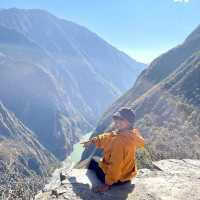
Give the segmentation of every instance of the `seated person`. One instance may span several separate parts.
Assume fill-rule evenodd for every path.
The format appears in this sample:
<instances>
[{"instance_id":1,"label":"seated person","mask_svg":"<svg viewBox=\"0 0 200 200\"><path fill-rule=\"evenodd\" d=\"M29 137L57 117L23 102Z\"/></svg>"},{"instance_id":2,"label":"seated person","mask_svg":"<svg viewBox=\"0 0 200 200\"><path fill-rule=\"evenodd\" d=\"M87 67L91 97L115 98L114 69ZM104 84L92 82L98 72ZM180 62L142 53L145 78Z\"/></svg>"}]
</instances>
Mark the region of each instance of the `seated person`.
<instances>
[{"instance_id":1,"label":"seated person","mask_svg":"<svg viewBox=\"0 0 200 200\"><path fill-rule=\"evenodd\" d=\"M106 133L104 133L92 138L89 141L81 143L85 146L83 147L87 147L91 144L95 144L97 148L103 148L103 158L100 162L96 162L93 158L89 165L88 169L91 169L95 171L97 176L104 184L93 189L96 192L104 192L108 190L113 184L118 183L129 181L136 176L137 172L136 161L136 147L144 147L144 140L139 131L138 128L132 128L135 120L135 116L134 112L130 109L126 108L122 108L120 111L113 115L114 130Z\"/></svg>"}]
</instances>

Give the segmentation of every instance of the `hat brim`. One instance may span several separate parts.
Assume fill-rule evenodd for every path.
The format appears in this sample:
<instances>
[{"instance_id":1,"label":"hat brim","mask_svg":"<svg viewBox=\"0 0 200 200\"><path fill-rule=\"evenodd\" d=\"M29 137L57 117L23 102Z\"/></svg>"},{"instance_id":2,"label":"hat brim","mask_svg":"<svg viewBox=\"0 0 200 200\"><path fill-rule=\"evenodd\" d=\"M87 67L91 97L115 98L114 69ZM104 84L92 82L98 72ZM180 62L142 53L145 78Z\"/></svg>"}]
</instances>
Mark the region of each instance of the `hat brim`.
<instances>
[{"instance_id":1,"label":"hat brim","mask_svg":"<svg viewBox=\"0 0 200 200\"><path fill-rule=\"evenodd\" d=\"M112 116L113 120L125 120L125 118L119 115L114 115Z\"/></svg>"}]
</instances>

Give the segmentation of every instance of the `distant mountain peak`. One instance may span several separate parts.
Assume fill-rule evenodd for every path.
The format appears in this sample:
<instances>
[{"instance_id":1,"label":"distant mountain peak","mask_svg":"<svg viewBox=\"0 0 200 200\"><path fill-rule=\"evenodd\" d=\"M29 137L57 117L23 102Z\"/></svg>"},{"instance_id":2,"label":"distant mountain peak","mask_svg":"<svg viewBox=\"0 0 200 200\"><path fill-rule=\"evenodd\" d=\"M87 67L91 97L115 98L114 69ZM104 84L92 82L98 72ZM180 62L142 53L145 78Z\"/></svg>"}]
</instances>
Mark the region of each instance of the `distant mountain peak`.
<instances>
[{"instance_id":1,"label":"distant mountain peak","mask_svg":"<svg viewBox=\"0 0 200 200\"><path fill-rule=\"evenodd\" d=\"M26 13L39 14L43 14L47 15L46 14L54 16L54 15L49 12L49 11L42 9L37 8L31 9L25 9L14 7L11 8L1 9L0 10L1 11L7 12L20 13L24 13L22 12Z\"/></svg>"}]
</instances>

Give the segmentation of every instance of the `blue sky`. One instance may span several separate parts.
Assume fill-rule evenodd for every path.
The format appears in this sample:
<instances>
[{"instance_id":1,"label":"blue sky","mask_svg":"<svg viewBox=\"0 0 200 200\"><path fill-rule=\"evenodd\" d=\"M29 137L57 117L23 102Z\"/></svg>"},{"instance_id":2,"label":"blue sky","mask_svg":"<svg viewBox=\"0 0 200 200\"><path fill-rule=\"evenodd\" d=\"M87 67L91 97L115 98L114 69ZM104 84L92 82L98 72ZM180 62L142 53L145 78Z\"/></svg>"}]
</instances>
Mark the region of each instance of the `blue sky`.
<instances>
[{"instance_id":1,"label":"blue sky","mask_svg":"<svg viewBox=\"0 0 200 200\"><path fill-rule=\"evenodd\" d=\"M121 50L125 52L137 60L148 63L161 54L184 41L188 34L196 28L200 23L200 0L0 0L0 8L8 8L12 7L23 8L38 8L47 10L59 17L64 18L85 26L96 33L111 44Z\"/></svg>"}]
</instances>

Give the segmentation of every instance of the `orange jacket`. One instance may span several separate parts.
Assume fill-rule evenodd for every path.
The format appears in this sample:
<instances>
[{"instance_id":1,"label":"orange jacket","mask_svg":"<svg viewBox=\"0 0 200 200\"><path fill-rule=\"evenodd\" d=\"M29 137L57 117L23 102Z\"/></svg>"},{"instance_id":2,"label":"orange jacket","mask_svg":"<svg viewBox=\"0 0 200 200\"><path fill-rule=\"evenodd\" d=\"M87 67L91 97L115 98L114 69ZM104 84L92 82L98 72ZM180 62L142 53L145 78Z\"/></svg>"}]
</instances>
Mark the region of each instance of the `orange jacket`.
<instances>
[{"instance_id":1,"label":"orange jacket","mask_svg":"<svg viewBox=\"0 0 200 200\"><path fill-rule=\"evenodd\" d=\"M104 153L102 162L101 160L99 164L99 165L104 172L105 174L105 183L109 185L111 185L119 181L123 182L129 180L137 174L136 157L135 152L136 154L136 148L139 147L144 147L144 140L142 136L141 136L138 128L134 128L133 130L129 131L129 133L122 134L117 133L114 131L106 133L104 133L93 138L92 137L92 141L96 146L98 148L102 148Z\"/></svg>"}]
</instances>

